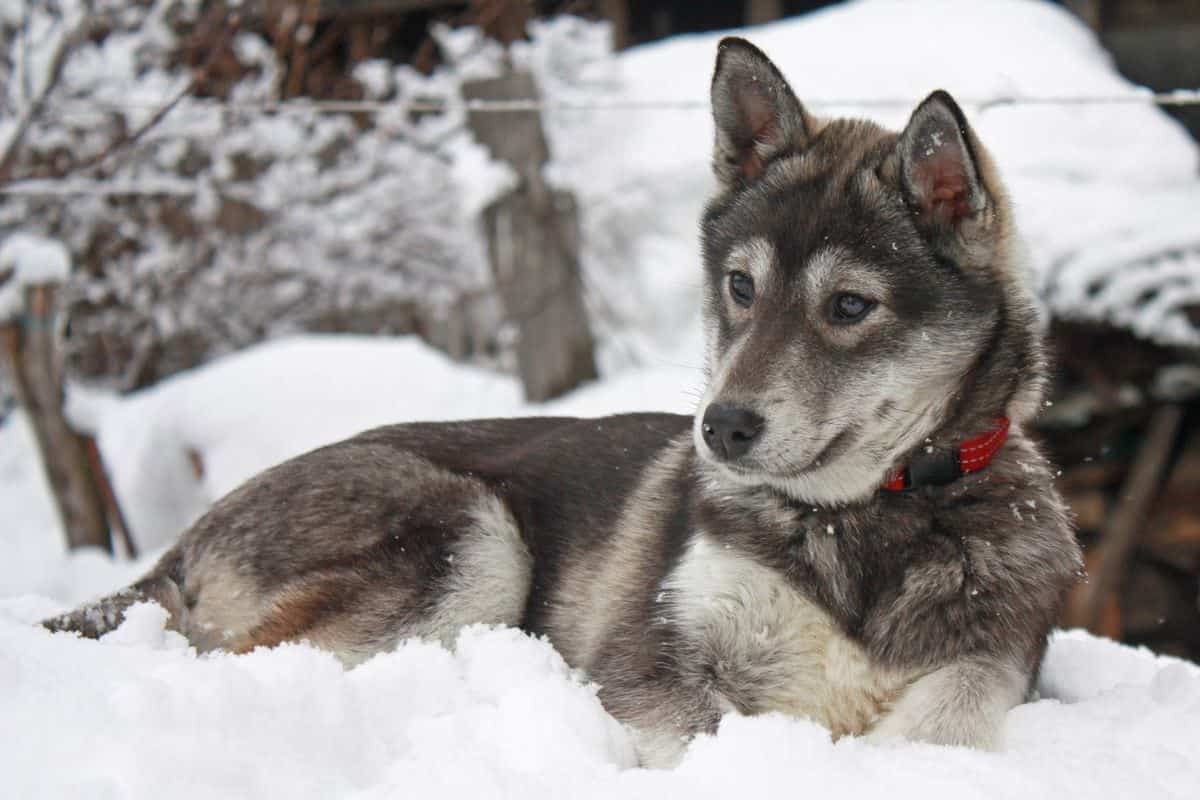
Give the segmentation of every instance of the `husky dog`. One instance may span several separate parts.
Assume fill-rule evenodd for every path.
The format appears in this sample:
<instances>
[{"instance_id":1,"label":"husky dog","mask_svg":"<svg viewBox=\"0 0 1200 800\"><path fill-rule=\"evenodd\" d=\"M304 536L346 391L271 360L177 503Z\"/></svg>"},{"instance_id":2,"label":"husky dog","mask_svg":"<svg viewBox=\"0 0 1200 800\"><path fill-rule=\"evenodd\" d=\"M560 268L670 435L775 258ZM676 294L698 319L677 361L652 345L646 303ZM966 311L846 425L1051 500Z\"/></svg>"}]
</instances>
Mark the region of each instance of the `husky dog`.
<instances>
[{"instance_id":1,"label":"husky dog","mask_svg":"<svg viewBox=\"0 0 1200 800\"><path fill-rule=\"evenodd\" d=\"M720 187L702 217L708 386L695 417L637 413L598 419L538 418L397 425L376 429L272 467L217 503L142 580L122 592L44 624L96 636L115 626L130 603L151 598L170 611L170 624L201 650L241 651L304 639L354 664L414 636L451 641L469 623L509 624L549 638L566 660L596 682L605 707L634 731L643 764L670 765L695 733L713 730L724 713L778 712L814 718L833 732L989 748L999 746L1005 713L1030 693L1052 624L1082 562L1051 468L1027 434L1042 394L1045 366L1034 304L1023 282L1008 199L990 160L950 95L938 90L919 105L899 135L863 120L817 118L804 108L767 56L742 39L721 42L711 92L716 135L713 163Z\"/></svg>"}]
</instances>

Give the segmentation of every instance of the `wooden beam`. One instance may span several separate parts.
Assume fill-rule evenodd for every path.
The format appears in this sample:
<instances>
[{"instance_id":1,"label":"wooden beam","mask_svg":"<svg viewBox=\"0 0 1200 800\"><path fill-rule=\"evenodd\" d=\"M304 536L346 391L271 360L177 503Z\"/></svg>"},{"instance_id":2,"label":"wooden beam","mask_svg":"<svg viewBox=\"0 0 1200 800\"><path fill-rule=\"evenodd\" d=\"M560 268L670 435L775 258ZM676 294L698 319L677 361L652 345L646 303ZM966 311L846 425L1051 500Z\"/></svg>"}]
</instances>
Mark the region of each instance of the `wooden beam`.
<instances>
[{"instance_id":1,"label":"wooden beam","mask_svg":"<svg viewBox=\"0 0 1200 800\"><path fill-rule=\"evenodd\" d=\"M580 272L577 209L571 194L548 186L542 176L542 168L550 156L538 112L520 111L498 114L468 112L468 123L477 141L487 147L494 158L507 162L520 179L517 188L485 208L483 222L493 276L506 316L517 331L517 367L528 401L547 400L597 376L593 339L584 302ZM464 99L537 99L538 93L532 75L515 71L501 77L464 83L462 90Z\"/></svg>"},{"instance_id":2,"label":"wooden beam","mask_svg":"<svg viewBox=\"0 0 1200 800\"><path fill-rule=\"evenodd\" d=\"M628 47L630 43L630 15L629 0L603 0L600 4L600 14L610 23L612 30L612 44L614 51L619 51Z\"/></svg>"},{"instance_id":3,"label":"wooden beam","mask_svg":"<svg viewBox=\"0 0 1200 800\"><path fill-rule=\"evenodd\" d=\"M1104 628L1105 609L1111 602L1111 597L1119 587L1151 503L1157 495L1169 457L1184 414L1182 406L1175 404L1163 404L1155 410L1120 494L1118 502L1102 532L1101 538L1090 559L1088 582L1083 585L1068 614L1069 622L1101 633Z\"/></svg>"}]
</instances>

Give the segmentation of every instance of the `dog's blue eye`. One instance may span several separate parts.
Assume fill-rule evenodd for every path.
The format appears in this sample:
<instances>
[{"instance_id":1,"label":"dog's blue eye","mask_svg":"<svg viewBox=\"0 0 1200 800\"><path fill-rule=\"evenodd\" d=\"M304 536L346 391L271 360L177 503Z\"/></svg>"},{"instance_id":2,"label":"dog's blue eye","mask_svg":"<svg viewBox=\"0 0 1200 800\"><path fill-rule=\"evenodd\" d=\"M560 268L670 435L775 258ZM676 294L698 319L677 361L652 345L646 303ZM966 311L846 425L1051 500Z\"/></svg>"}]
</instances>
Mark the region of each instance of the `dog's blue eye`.
<instances>
[{"instance_id":1,"label":"dog's blue eye","mask_svg":"<svg viewBox=\"0 0 1200 800\"><path fill-rule=\"evenodd\" d=\"M749 307L755 298L755 290L753 278L749 274L739 271L729 273L729 292L735 303L743 307Z\"/></svg>"},{"instance_id":2,"label":"dog's blue eye","mask_svg":"<svg viewBox=\"0 0 1200 800\"><path fill-rule=\"evenodd\" d=\"M831 307L831 318L834 323L852 323L857 322L864 318L870 310L874 307L875 303L853 293L839 293L833 296Z\"/></svg>"}]
</instances>

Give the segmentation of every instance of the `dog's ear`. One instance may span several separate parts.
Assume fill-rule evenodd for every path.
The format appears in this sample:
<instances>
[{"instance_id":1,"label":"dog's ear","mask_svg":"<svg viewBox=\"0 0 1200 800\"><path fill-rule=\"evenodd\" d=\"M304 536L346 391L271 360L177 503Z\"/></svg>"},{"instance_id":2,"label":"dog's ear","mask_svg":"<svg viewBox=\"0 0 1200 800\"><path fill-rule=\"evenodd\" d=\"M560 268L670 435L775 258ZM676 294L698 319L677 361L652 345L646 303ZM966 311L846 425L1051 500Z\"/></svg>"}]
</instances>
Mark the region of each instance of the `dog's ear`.
<instances>
[{"instance_id":1,"label":"dog's ear","mask_svg":"<svg viewBox=\"0 0 1200 800\"><path fill-rule=\"evenodd\" d=\"M728 37L720 41L711 91L711 102L716 131L713 166L718 179L728 187L756 180L771 157L789 148L800 149L806 144L811 124L803 108L774 64L755 46L740 38Z\"/></svg>"},{"instance_id":2,"label":"dog's ear","mask_svg":"<svg viewBox=\"0 0 1200 800\"><path fill-rule=\"evenodd\" d=\"M946 91L937 90L917 107L899 138L891 163L902 192L920 228L937 248L953 258L964 248L973 250L974 240L994 227L991 223L997 212L997 203L987 185L991 170L985 154L970 128L959 106Z\"/></svg>"}]
</instances>

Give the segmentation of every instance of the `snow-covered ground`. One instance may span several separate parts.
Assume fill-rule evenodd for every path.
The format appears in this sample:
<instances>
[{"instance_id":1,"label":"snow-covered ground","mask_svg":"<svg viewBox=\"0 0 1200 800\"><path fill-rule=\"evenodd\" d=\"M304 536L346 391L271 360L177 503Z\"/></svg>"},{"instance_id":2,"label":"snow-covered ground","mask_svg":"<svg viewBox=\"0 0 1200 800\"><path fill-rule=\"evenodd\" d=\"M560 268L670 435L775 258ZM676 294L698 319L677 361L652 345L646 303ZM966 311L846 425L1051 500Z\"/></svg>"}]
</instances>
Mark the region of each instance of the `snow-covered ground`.
<instances>
[{"instance_id":1,"label":"snow-covered ground","mask_svg":"<svg viewBox=\"0 0 1200 800\"><path fill-rule=\"evenodd\" d=\"M1114 321L1148 338L1179 344L1200 345L1200 331L1189 322L1182 307L1200 300L1200 152L1183 127L1151 104L1004 104L1004 98L1112 97L1133 95L1138 89L1114 70L1111 57L1085 26L1061 6L1028 0L862 0L778 23L737 31L759 45L783 71L801 101L817 115L864 116L898 130L916 105L936 87L952 92L996 161L1013 197L1018 224L1029 249L1039 293L1059 316ZM696 223L713 185L709 166L712 131L705 109L718 33L680 36L611 58L594 44L587 27L559 19L536 37L530 54L551 98L565 103L634 105L624 110L563 111L550 115L555 175L578 193L585 216L585 254L590 281L624 317L614 336L635 349L674 338L696 302ZM636 106L665 100L696 103L696 108L669 110ZM854 99L897 101L886 106L855 104ZM585 65L579 52L594 54Z\"/></svg>"},{"instance_id":2,"label":"snow-covered ground","mask_svg":"<svg viewBox=\"0 0 1200 800\"><path fill-rule=\"evenodd\" d=\"M0 566L0 792L7 797L161 798L166 797L704 797L753 796L1065 798L1193 798L1200 783L1200 667L1074 632L1055 637L1041 681L1042 700L1011 711L1002 755L923 745L870 746L859 740L834 741L818 726L802 719L726 717L717 736L695 741L681 765L669 772L636 769L628 737L548 644L509 630L468 629L454 652L416 640L347 672L333 658L302 643L244 655L197 655L174 633L164 632L161 608L141 605L122 628L98 642L50 634L29 623L134 578L154 557L133 565L86 552L64 557L25 421L19 413L0 430L0 492L6 560ZM454 365L415 341L309 336L262 345L123 400L87 399L139 542L159 549L212 499L267 464L370 425L404 419L540 413L590 414L635 409L689 410L700 375L693 367L665 363L616 376L541 407L526 405L512 379ZM205 479L196 480L184 455L189 447L204 455Z\"/></svg>"},{"instance_id":3,"label":"snow-covered ground","mask_svg":"<svg viewBox=\"0 0 1200 800\"><path fill-rule=\"evenodd\" d=\"M144 558L134 564L87 551L66 556L25 418L17 411L0 430L0 797L574 797L751 796L1196 798L1200 785L1200 668L1074 632L1055 636L1041 680L1042 699L1010 712L1005 753L991 754L921 745L871 746L854 739L835 742L812 722L780 717L726 718L718 735L695 741L681 765L670 772L635 769L628 737L547 644L508 630L467 630L455 651L413 641L350 671L302 643L240 656L198 656L164 627L161 610L141 606L123 628L98 643L46 633L31 622L132 580L211 501L269 464L374 425L400 421L548 413L590 415L629 410L691 411L701 386L695 228L700 201L709 188L707 115L689 111L557 114L552 125L556 178L580 192L590 282L607 305L606 378L553 403L531 407L511 378L453 364L416 341L308 335L261 345L122 399L73 391L70 414L97 434ZM1160 112L1141 106L971 108L966 107L1010 180L1046 295L1059 304L1051 284L1117 262L1200 249L1200 223L1183 212L1200 201L1195 148ZM821 98L920 96L937 85L963 96L1127 92L1093 39L1060 10L1029 2L889 2L878 0L746 32L776 58L815 111L832 111ZM591 46L586 27L542 34L526 56L564 79L545 88L554 99L704 99L717 36L680 37L571 71L549 69L559 47ZM889 125L902 123L907 108L869 110ZM1166 284L1168 300L1191 291L1186 281ZM188 453L203 461L197 478Z\"/></svg>"}]
</instances>

